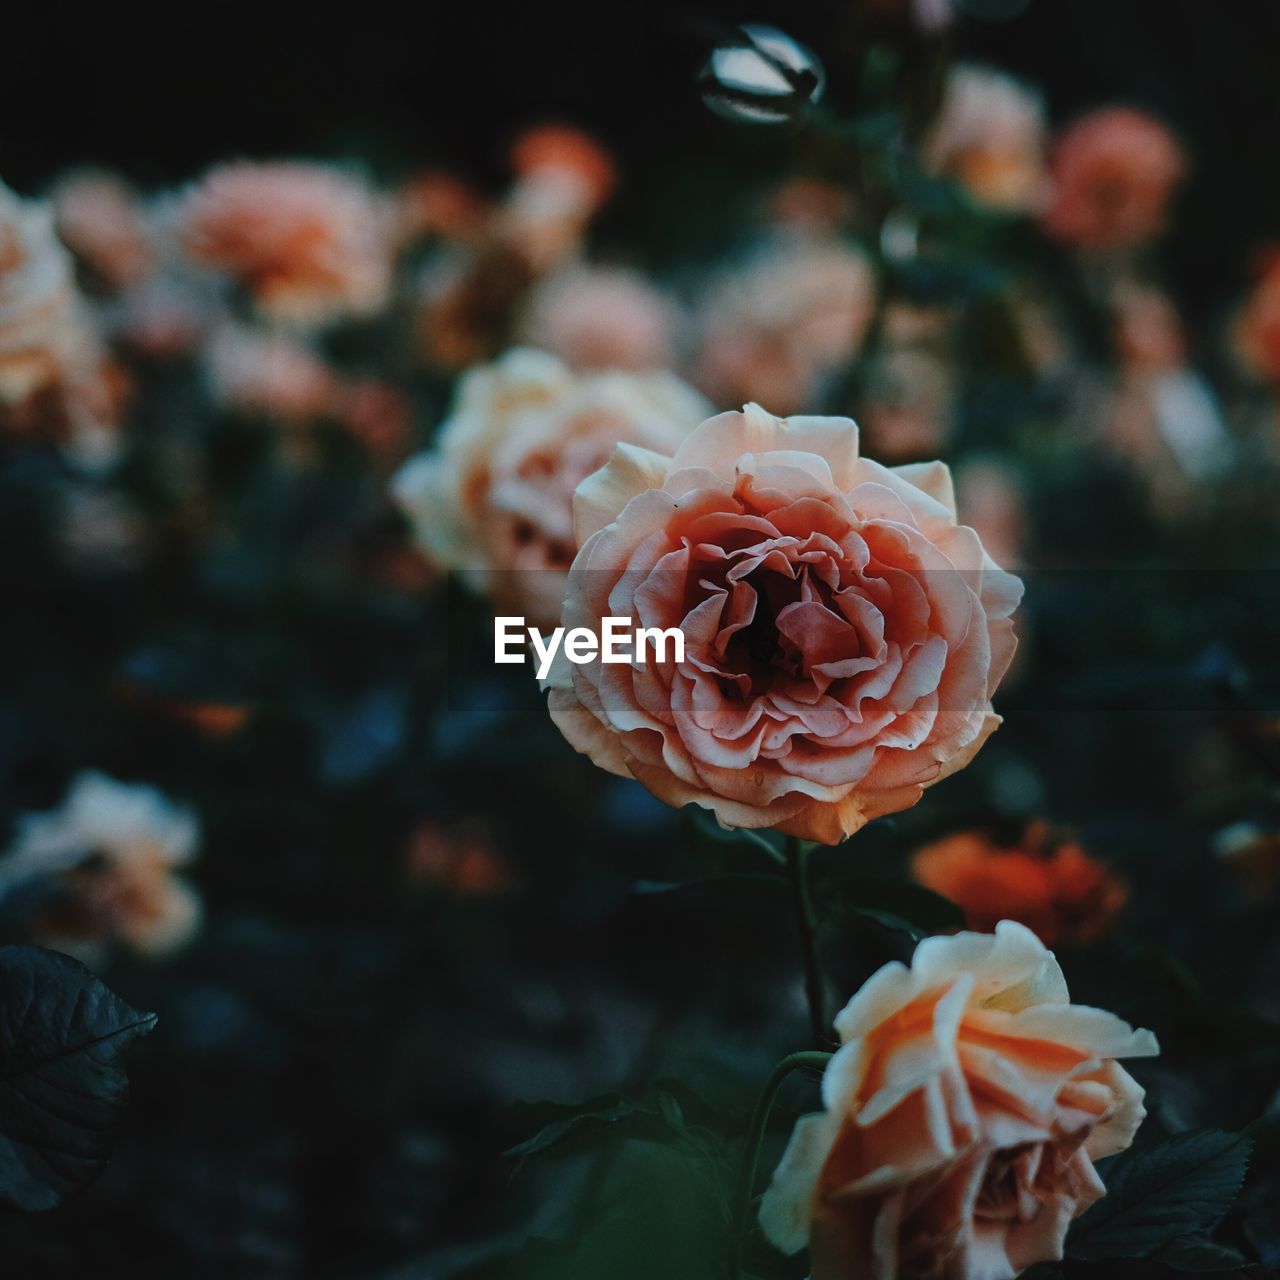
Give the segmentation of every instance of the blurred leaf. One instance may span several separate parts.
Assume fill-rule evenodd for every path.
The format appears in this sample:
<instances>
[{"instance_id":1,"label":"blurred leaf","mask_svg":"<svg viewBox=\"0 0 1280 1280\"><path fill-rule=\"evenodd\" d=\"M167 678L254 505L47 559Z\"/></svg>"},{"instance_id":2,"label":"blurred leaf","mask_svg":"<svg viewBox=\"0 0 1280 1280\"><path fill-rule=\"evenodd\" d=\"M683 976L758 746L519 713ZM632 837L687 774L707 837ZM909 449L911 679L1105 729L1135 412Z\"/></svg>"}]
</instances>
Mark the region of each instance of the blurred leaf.
<instances>
[{"instance_id":1,"label":"blurred leaf","mask_svg":"<svg viewBox=\"0 0 1280 1280\"><path fill-rule=\"evenodd\" d=\"M700 1151L706 1149L706 1124L722 1122L723 1118L686 1090L673 1083L659 1088L649 1099L637 1099L605 1094L580 1105L529 1104L516 1108L516 1118L532 1120L542 1126L534 1136L507 1151L507 1157L522 1163L530 1157L550 1150L602 1139L611 1141L631 1138L675 1142Z\"/></svg>"},{"instance_id":2,"label":"blurred leaf","mask_svg":"<svg viewBox=\"0 0 1280 1280\"><path fill-rule=\"evenodd\" d=\"M50 1210L97 1175L108 1156L111 1133L126 1105L128 1086L121 1055L132 1042L155 1027L156 1015L139 1013L119 999L78 961L37 947L0 947L0 1151L0 1198L26 1210Z\"/></svg>"},{"instance_id":3,"label":"blurred leaf","mask_svg":"<svg viewBox=\"0 0 1280 1280\"><path fill-rule=\"evenodd\" d=\"M1236 1249L1199 1237L1187 1237L1176 1241L1159 1254L1159 1261L1175 1271L1187 1273L1220 1273L1238 1271L1249 1265L1248 1260Z\"/></svg>"},{"instance_id":4,"label":"blurred leaf","mask_svg":"<svg viewBox=\"0 0 1280 1280\"><path fill-rule=\"evenodd\" d=\"M772 860L780 863L785 860L785 837L772 830L725 829L721 827L707 811L696 805L690 805L683 810L694 843L714 847L721 851L726 847L736 846L745 851L762 852Z\"/></svg>"},{"instance_id":5,"label":"blurred leaf","mask_svg":"<svg viewBox=\"0 0 1280 1280\"><path fill-rule=\"evenodd\" d=\"M1247 1166L1250 1143L1244 1136L1208 1128L1164 1139L1118 1156L1106 1169L1107 1194L1077 1221L1067 1239L1067 1253L1082 1260L1146 1256L1182 1236L1211 1227L1227 1210L1241 1187Z\"/></svg>"},{"instance_id":6,"label":"blurred leaf","mask_svg":"<svg viewBox=\"0 0 1280 1280\"><path fill-rule=\"evenodd\" d=\"M833 878L833 893L825 899L835 905L835 914L850 913L872 919L887 928L904 931L917 938L964 928L965 920L962 910L948 899L917 884L838 875Z\"/></svg>"}]
</instances>

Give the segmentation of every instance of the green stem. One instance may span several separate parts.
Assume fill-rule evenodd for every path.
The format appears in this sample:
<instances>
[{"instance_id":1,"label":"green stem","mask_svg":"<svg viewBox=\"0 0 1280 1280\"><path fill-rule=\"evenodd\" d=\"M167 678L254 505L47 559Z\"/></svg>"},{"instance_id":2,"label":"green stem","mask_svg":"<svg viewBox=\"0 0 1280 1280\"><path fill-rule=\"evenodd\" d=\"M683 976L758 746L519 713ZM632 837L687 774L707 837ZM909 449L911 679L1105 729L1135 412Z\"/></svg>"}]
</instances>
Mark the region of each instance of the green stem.
<instances>
[{"instance_id":1,"label":"green stem","mask_svg":"<svg viewBox=\"0 0 1280 1280\"><path fill-rule=\"evenodd\" d=\"M793 1070L807 1067L822 1070L833 1055L825 1052L803 1051L789 1055L775 1066L759 1097L748 1129L733 1211L729 1280L739 1280L759 1156L772 1107L782 1083Z\"/></svg>"},{"instance_id":2,"label":"green stem","mask_svg":"<svg viewBox=\"0 0 1280 1280\"><path fill-rule=\"evenodd\" d=\"M827 1025L824 1008L823 984L818 952L818 927L808 881L807 862L812 846L805 841L788 836L786 846L786 857L791 880L797 923L802 939L805 962L805 987L810 1018L810 1031L812 1043L820 1047L827 1039Z\"/></svg>"}]
</instances>

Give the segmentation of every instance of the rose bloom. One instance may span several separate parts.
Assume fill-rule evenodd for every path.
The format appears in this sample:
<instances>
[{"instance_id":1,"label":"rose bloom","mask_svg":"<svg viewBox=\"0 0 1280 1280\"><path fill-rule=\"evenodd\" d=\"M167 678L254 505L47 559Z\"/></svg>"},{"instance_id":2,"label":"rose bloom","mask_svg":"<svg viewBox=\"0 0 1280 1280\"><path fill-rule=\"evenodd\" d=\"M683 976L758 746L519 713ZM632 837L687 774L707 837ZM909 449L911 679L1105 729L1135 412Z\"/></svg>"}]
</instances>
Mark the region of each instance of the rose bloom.
<instances>
[{"instance_id":1,"label":"rose bloom","mask_svg":"<svg viewBox=\"0 0 1280 1280\"><path fill-rule=\"evenodd\" d=\"M987 557L973 531L957 524L949 472L938 462L888 469L858 455L858 430L848 418L779 418L753 405L705 421L670 457L625 447L577 490L575 512L579 550L561 622L598 631L603 616L630 615L636 625L683 630L685 659L571 666L562 651L549 676L551 715L571 743L606 770L635 778L670 805L699 804L727 827L766 828L834 845L876 817L914 805L925 788L967 764L998 723L989 700L1016 648L1010 616L1022 586Z\"/></svg>"},{"instance_id":2,"label":"rose bloom","mask_svg":"<svg viewBox=\"0 0 1280 1280\"><path fill-rule=\"evenodd\" d=\"M114 290L138 283L155 267L155 255L145 213L136 193L124 181L112 174L89 170L82 170L68 175L58 182L52 193L56 228L59 236L77 258L103 283Z\"/></svg>"},{"instance_id":3,"label":"rose bloom","mask_svg":"<svg viewBox=\"0 0 1280 1280\"><path fill-rule=\"evenodd\" d=\"M637 273L617 268L581 267L547 279L535 289L519 332L526 343L551 351L577 370L605 369L652 370L669 366L679 317L674 302Z\"/></svg>"},{"instance_id":4,"label":"rose bloom","mask_svg":"<svg viewBox=\"0 0 1280 1280\"><path fill-rule=\"evenodd\" d=\"M206 366L211 393L215 404L243 414L261 414L289 424L302 425L324 417L332 405L338 386L336 376L321 358L304 345L278 333L261 332L244 327L226 326L215 335L206 348Z\"/></svg>"},{"instance_id":5,"label":"rose bloom","mask_svg":"<svg viewBox=\"0 0 1280 1280\"><path fill-rule=\"evenodd\" d=\"M473 370L461 380L455 403L433 449L409 461L393 480L393 494L410 519L422 547L442 567L467 571L477 584L535 625L554 624L559 618L568 570L577 548L573 533L572 500L577 483L604 464L620 440L649 449L674 449L706 413L706 405L697 394L670 374L599 373L579 376L548 353L517 348L493 364Z\"/></svg>"},{"instance_id":6,"label":"rose bloom","mask_svg":"<svg viewBox=\"0 0 1280 1280\"><path fill-rule=\"evenodd\" d=\"M1269 382L1280 382L1280 246L1260 254L1258 279L1235 321L1233 336L1236 353L1246 369L1260 379Z\"/></svg>"},{"instance_id":7,"label":"rose bloom","mask_svg":"<svg viewBox=\"0 0 1280 1280\"><path fill-rule=\"evenodd\" d=\"M823 381L855 356L864 338L874 307L875 281L863 253L835 239L773 245L741 269L727 276L711 291L701 323L702 334L696 381L713 399L722 403L766 402L789 411L802 408L820 395Z\"/></svg>"},{"instance_id":8,"label":"rose bloom","mask_svg":"<svg viewBox=\"0 0 1280 1280\"><path fill-rule=\"evenodd\" d=\"M45 203L22 199L0 184L0 429L16 435L57 440L72 465L97 468L115 458L118 442L115 427L127 393L126 379L109 360L74 284L71 257L54 233L51 208Z\"/></svg>"},{"instance_id":9,"label":"rose bloom","mask_svg":"<svg viewBox=\"0 0 1280 1280\"><path fill-rule=\"evenodd\" d=\"M307 325L374 313L385 304L390 290L394 217L362 181L339 170L312 162L235 162L214 169L185 193L176 211L179 245L193 261L242 283L264 314L276 320Z\"/></svg>"},{"instance_id":10,"label":"rose bloom","mask_svg":"<svg viewBox=\"0 0 1280 1280\"><path fill-rule=\"evenodd\" d=\"M615 185L616 175L612 160L600 144L575 128L548 124L531 129L517 139L510 159L518 177L497 215L495 230L501 240L521 253L536 272L545 272L573 255L590 221L608 199Z\"/></svg>"},{"instance_id":11,"label":"rose bloom","mask_svg":"<svg viewBox=\"0 0 1280 1280\"><path fill-rule=\"evenodd\" d=\"M975 456L958 466L955 479L958 502L992 558L1002 565L1014 568L1024 565L1028 522L1022 482L1017 474L1006 462L995 456Z\"/></svg>"},{"instance_id":12,"label":"rose bloom","mask_svg":"<svg viewBox=\"0 0 1280 1280\"><path fill-rule=\"evenodd\" d=\"M1129 896L1125 887L1103 864L1090 857L1076 841L1055 834L1042 822L1030 823L1015 845L1004 846L978 831L958 832L918 849L911 858L912 872L918 882L952 900L963 909L969 928L985 932L993 930L1000 919L1011 918L1029 927L1048 945L1091 942L1106 934Z\"/></svg>"},{"instance_id":13,"label":"rose bloom","mask_svg":"<svg viewBox=\"0 0 1280 1280\"><path fill-rule=\"evenodd\" d=\"M0 862L0 893L40 878L52 880L58 893L52 905L36 914L31 930L33 941L99 965L115 943L151 955L167 953L187 942L198 926L202 906L195 890L171 872L194 859L200 839L197 817L150 786L125 784L94 771L77 776L60 807L50 812L27 814L19 818L14 842Z\"/></svg>"},{"instance_id":14,"label":"rose bloom","mask_svg":"<svg viewBox=\"0 0 1280 1280\"><path fill-rule=\"evenodd\" d=\"M923 145L923 160L928 170L953 177L980 203L1008 213L1036 212L1043 204L1047 185L1044 108L1040 97L1011 76L995 70L961 64L949 71L939 113Z\"/></svg>"},{"instance_id":15,"label":"rose bloom","mask_svg":"<svg viewBox=\"0 0 1280 1280\"><path fill-rule=\"evenodd\" d=\"M0 183L0 404L15 405L60 380L68 365L77 361L85 333L75 294L70 256L54 235L51 210L45 203L22 199Z\"/></svg>"},{"instance_id":16,"label":"rose bloom","mask_svg":"<svg viewBox=\"0 0 1280 1280\"><path fill-rule=\"evenodd\" d=\"M444 240L470 240L481 234L487 223L490 211L484 198L465 181L444 171L427 170L412 178L397 194L395 204L396 242L403 244L426 238L438 238Z\"/></svg>"},{"instance_id":17,"label":"rose bloom","mask_svg":"<svg viewBox=\"0 0 1280 1280\"><path fill-rule=\"evenodd\" d=\"M1170 200L1188 165L1181 145L1164 124L1143 112L1122 106L1095 111L1070 126L1059 139L1051 157L1053 193L1045 214L1045 226L1051 235L1087 251L1110 251L1136 248L1163 231Z\"/></svg>"},{"instance_id":18,"label":"rose bloom","mask_svg":"<svg viewBox=\"0 0 1280 1280\"><path fill-rule=\"evenodd\" d=\"M1156 1038L1101 1010L1072 1004L1055 956L1025 927L1004 920L993 933L929 938L919 944L909 967L893 961L874 974L834 1021L842 1045L824 1071L822 1112L801 1119L762 1202L760 1222L769 1241L788 1253L808 1246L812 1280L1008 1280L1038 1261L1061 1259L1068 1224L1106 1192L1093 1162L1129 1147L1144 1116L1143 1090L1115 1060L1158 1054Z\"/></svg>"}]
</instances>

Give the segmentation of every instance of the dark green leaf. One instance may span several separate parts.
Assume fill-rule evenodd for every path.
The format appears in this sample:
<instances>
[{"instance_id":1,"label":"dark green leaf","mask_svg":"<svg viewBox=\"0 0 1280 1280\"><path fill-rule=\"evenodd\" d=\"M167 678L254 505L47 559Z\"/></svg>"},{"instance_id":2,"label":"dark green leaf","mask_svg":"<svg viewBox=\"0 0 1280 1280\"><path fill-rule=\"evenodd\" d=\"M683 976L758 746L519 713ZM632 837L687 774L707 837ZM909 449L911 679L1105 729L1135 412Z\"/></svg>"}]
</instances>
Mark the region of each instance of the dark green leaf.
<instances>
[{"instance_id":1,"label":"dark green leaf","mask_svg":"<svg viewBox=\"0 0 1280 1280\"><path fill-rule=\"evenodd\" d=\"M1177 1240L1160 1253L1159 1261L1175 1271L1187 1273L1223 1273L1241 1270L1248 1265L1247 1259L1236 1249L1199 1237L1188 1237Z\"/></svg>"},{"instance_id":2,"label":"dark green leaf","mask_svg":"<svg viewBox=\"0 0 1280 1280\"><path fill-rule=\"evenodd\" d=\"M1078 1220L1067 1239L1067 1252L1083 1260L1147 1256L1179 1237L1210 1228L1227 1210L1242 1184L1248 1161L1249 1140L1241 1135L1206 1128L1172 1137L1129 1151L1113 1161L1106 1172L1107 1195Z\"/></svg>"},{"instance_id":3,"label":"dark green leaf","mask_svg":"<svg viewBox=\"0 0 1280 1280\"><path fill-rule=\"evenodd\" d=\"M773 861L780 862L784 860L784 837L771 830L726 829L721 827L707 811L696 805L689 805L682 811L696 843L721 847L738 845L743 851L762 852Z\"/></svg>"},{"instance_id":4,"label":"dark green leaf","mask_svg":"<svg viewBox=\"0 0 1280 1280\"><path fill-rule=\"evenodd\" d=\"M32 947L0 947L0 1198L26 1210L49 1210L94 1177L108 1157L112 1132L127 1102L127 1081L121 1054L132 1042L155 1027L155 1015L138 1013L113 994L83 966L66 956Z\"/></svg>"},{"instance_id":5,"label":"dark green leaf","mask_svg":"<svg viewBox=\"0 0 1280 1280\"><path fill-rule=\"evenodd\" d=\"M826 900L838 903L838 912L847 912L871 918L891 929L905 930L917 938L932 934L950 932L964 927L964 915L960 908L943 896L916 884L851 877L834 878L831 895Z\"/></svg>"}]
</instances>

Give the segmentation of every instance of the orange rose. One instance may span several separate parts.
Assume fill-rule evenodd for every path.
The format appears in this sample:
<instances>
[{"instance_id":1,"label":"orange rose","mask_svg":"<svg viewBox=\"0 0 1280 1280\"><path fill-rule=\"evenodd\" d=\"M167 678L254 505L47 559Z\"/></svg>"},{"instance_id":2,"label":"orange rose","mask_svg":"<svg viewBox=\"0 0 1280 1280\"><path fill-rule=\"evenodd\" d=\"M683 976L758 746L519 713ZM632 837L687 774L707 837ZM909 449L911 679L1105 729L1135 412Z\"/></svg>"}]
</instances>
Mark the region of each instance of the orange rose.
<instances>
[{"instance_id":1,"label":"orange rose","mask_svg":"<svg viewBox=\"0 0 1280 1280\"><path fill-rule=\"evenodd\" d=\"M918 850L912 857L912 873L921 884L951 899L963 909L970 928L984 932L993 930L1000 919L1010 918L1030 927L1046 944L1090 942L1106 933L1128 897L1124 885L1072 840L1056 840L1044 823L1031 823L1016 847L1002 847L979 832L959 832Z\"/></svg>"},{"instance_id":2,"label":"orange rose","mask_svg":"<svg viewBox=\"0 0 1280 1280\"><path fill-rule=\"evenodd\" d=\"M769 1241L788 1253L809 1247L812 1280L896 1280L904 1276L953 1280L1007 1280L1038 1261L1060 1259L1069 1223L1106 1192L1092 1162L1127 1148L1144 1116L1143 1090L1115 1060L1158 1054L1156 1037L1098 1009L1071 1004L1063 975L1051 952L1023 926L1005 920L992 935L968 933L921 942L909 967L893 961L874 975L834 1021L843 1046L829 1062L823 1082L823 1112L800 1119L761 1206L760 1222Z\"/></svg>"},{"instance_id":3,"label":"orange rose","mask_svg":"<svg viewBox=\"0 0 1280 1280\"><path fill-rule=\"evenodd\" d=\"M888 469L858 456L857 427L845 418L798 417L783 421L753 405L704 422L670 457L626 447L579 487L574 503L580 551L574 561L562 623L598 631L601 618L628 614L643 627L680 628L685 638L684 662L571 666L562 655L549 676L551 714L570 742L611 773L634 776L668 804L710 808L724 826L765 828L836 844L870 819L908 807L932 784L968 763L998 722L989 700L1016 647L1010 616L1022 585L991 562L973 531L957 524L949 472L939 462Z\"/></svg>"},{"instance_id":4,"label":"orange rose","mask_svg":"<svg viewBox=\"0 0 1280 1280\"><path fill-rule=\"evenodd\" d=\"M367 315L380 309L390 293L394 216L358 178L319 164L295 162L260 163L239 162L216 168L184 195L177 212L179 241L191 260L242 283L262 311L272 319L300 324L318 324L352 315Z\"/></svg>"}]
</instances>

